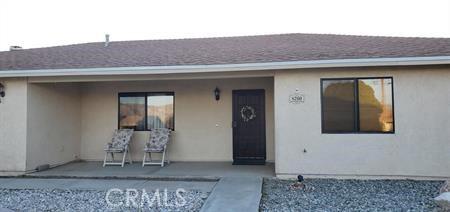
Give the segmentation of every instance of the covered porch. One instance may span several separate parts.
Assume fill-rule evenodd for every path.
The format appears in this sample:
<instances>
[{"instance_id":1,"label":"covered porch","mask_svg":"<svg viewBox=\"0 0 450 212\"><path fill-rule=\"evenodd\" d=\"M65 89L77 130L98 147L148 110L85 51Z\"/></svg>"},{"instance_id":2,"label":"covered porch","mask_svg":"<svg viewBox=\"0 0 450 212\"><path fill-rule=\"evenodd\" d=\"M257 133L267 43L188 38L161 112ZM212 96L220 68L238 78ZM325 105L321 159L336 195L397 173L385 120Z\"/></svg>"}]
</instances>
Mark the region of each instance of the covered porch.
<instances>
[{"instance_id":1,"label":"covered porch","mask_svg":"<svg viewBox=\"0 0 450 212\"><path fill-rule=\"evenodd\" d=\"M44 77L29 79L27 83L27 108L26 172L34 176L56 175L105 177L122 176L198 176L221 177L231 173L235 174L269 176L274 175L275 154L274 149L273 77L268 72L264 75L254 75L250 73L239 73L238 75L228 74L224 75L218 74L208 76L200 75L165 76L77 77L54 78ZM120 97L124 93L128 94L139 93L173 93L173 132L168 146L169 158L173 163L162 168L157 166L148 166L142 167L143 149L150 133L147 128L134 131L130 146L133 164L127 164L123 167L102 167L105 144L111 140L113 131L121 127ZM268 165L260 166L233 166L233 92L238 90L262 90L264 94L263 113L257 114L264 117L264 146L257 147L264 151L264 159ZM33 172L37 167L48 164L53 168L43 172ZM220 88L220 99L216 100L214 93L215 88Z\"/></svg>"}]
</instances>

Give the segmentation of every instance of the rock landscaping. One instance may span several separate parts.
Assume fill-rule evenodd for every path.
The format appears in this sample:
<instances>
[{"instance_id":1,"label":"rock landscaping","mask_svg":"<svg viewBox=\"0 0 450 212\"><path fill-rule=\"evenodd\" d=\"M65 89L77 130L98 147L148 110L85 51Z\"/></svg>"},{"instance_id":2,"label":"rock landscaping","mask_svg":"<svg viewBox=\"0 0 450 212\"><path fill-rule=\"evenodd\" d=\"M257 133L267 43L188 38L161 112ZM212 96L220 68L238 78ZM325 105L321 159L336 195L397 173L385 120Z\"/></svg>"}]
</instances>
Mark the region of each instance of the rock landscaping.
<instances>
[{"instance_id":1,"label":"rock landscaping","mask_svg":"<svg viewBox=\"0 0 450 212\"><path fill-rule=\"evenodd\" d=\"M80 190L66 190L56 189L52 190L40 189L0 189L0 209L9 209L15 211L124 211L190 211L199 211L208 195L202 192L196 191L187 191L181 194L185 201L184 204L175 191L164 193L163 191L159 192L159 197L155 197L154 191L148 191L149 200L140 202L141 198L143 192L138 190L135 206L131 201L127 206L126 198L126 193L111 193L109 199L113 206L106 201L106 191Z\"/></svg>"},{"instance_id":2,"label":"rock landscaping","mask_svg":"<svg viewBox=\"0 0 450 212\"><path fill-rule=\"evenodd\" d=\"M440 209L438 205L433 201L434 197L438 196L442 181L424 181L402 180L347 180L325 179L307 179L303 182L305 186L292 186L296 181L273 179L265 179L263 185L263 194L260 205L260 211L435 211Z\"/></svg>"}]
</instances>

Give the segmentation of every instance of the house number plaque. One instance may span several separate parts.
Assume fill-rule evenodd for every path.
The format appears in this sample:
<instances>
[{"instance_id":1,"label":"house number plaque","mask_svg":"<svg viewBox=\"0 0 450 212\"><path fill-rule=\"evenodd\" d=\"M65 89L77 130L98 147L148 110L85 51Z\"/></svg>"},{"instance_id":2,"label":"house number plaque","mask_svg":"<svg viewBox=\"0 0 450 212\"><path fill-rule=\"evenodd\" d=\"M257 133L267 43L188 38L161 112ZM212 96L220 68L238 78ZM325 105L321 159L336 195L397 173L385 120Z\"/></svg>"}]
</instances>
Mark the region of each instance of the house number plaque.
<instances>
[{"instance_id":1,"label":"house number plaque","mask_svg":"<svg viewBox=\"0 0 450 212\"><path fill-rule=\"evenodd\" d=\"M294 94L289 95L289 103L294 104L298 104L303 103L305 99L303 94L298 93L294 93Z\"/></svg>"}]
</instances>

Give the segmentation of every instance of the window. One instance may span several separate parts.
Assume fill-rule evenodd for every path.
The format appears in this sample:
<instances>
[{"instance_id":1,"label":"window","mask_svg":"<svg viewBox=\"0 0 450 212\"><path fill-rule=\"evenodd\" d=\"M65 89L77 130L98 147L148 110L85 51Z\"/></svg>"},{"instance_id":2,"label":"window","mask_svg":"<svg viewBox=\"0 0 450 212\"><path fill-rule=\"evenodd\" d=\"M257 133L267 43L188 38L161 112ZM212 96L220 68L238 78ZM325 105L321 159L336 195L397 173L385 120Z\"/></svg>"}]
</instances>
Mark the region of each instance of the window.
<instances>
[{"instance_id":1,"label":"window","mask_svg":"<svg viewBox=\"0 0 450 212\"><path fill-rule=\"evenodd\" d=\"M174 130L174 92L165 92L163 93L160 92L156 93L119 93L119 128L132 128L138 131L150 130L156 128L168 128Z\"/></svg>"},{"instance_id":2,"label":"window","mask_svg":"<svg viewBox=\"0 0 450 212\"><path fill-rule=\"evenodd\" d=\"M322 86L323 84L323 96L322 100L323 110L324 123L323 128L326 131L341 131L348 132L356 130L355 115L356 110L355 105L355 83L351 80L324 80Z\"/></svg>"},{"instance_id":3,"label":"window","mask_svg":"<svg viewBox=\"0 0 450 212\"><path fill-rule=\"evenodd\" d=\"M322 133L394 133L393 96L393 79L390 77L382 78L360 78L338 79L321 79L322 110Z\"/></svg>"},{"instance_id":4,"label":"window","mask_svg":"<svg viewBox=\"0 0 450 212\"><path fill-rule=\"evenodd\" d=\"M147 129L162 128L166 128L173 129L174 123L174 112L173 108L174 96L173 95L149 94L147 96Z\"/></svg>"},{"instance_id":5,"label":"window","mask_svg":"<svg viewBox=\"0 0 450 212\"><path fill-rule=\"evenodd\" d=\"M136 130L145 130L145 96L133 95L127 94L129 95L124 95L119 97L119 105L120 103L119 110L119 128L132 128Z\"/></svg>"}]
</instances>

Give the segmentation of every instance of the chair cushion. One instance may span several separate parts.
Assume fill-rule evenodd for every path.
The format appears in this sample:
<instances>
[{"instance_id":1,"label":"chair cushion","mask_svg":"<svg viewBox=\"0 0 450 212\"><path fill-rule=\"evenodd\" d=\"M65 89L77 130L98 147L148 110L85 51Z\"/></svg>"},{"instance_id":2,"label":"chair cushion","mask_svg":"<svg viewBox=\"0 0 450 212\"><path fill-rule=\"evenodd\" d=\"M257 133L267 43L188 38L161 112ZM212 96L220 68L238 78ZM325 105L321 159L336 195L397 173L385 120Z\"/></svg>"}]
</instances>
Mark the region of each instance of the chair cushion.
<instances>
[{"instance_id":1,"label":"chair cushion","mask_svg":"<svg viewBox=\"0 0 450 212\"><path fill-rule=\"evenodd\" d=\"M153 152L162 152L169 141L170 129L163 128L159 128L157 129L153 129L150 133L150 138L148 142L147 141L145 147L144 151L148 152L152 151Z\"/></svg>"},{"instance_id":2,"label":"chair cushion","mask_svg":"<svg viewBox=\"0 0 450 212\"><path fill-rule=\"evenodd\" d=\"M125 150L127 146L128 146L134 131L133 129L117 129L119 130L115 130L111 141L112 142L108 143L105 149L106 152L106 148L108 150Z\"/></svg>"}]
</instances>

